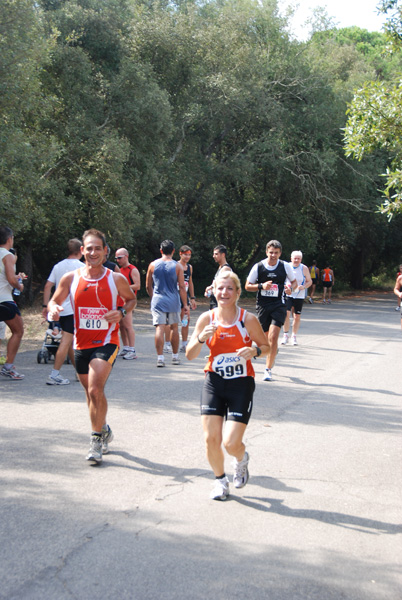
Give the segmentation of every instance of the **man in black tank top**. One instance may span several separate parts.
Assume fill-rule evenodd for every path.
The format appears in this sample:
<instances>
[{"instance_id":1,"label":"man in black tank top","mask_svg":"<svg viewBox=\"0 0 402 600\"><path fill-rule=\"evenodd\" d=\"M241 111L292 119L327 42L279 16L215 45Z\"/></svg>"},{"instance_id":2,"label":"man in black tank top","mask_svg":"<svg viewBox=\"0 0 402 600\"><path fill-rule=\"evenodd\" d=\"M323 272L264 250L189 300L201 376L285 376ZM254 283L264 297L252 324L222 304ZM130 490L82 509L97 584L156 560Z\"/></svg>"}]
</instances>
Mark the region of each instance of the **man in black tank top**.
<instances>
[{"instance_id":1,"label":"man in black tank top","mask_svg":"<svg viewBox=\"0 0 402 600\"><path fill-rule=\"evenodd\" d=\"M219 267L214 277L214 281L222 270L229 269L227 270L232 270L227 261L226 254L227 256L227 249L224 245L220 244L215 247L213 252L213 256L214 260L218 263ZM205 289L204 297L205 296L210 298L210 309L217 308L217 302L215 297L212 292L213 288L213 283Z\"/></svg>"},{"instance_id":2,"label":"man in black tank top","mask_svg":"<svg viewBox=\"0 0 402 600\"><path fill-rule=\"evenodd\" d=\"M272 381L272 375L271 370L274 364L277 352L280 330L286 319L285 288L285 282L287 277L291 283L291 288L295 289L297 285L292 267L286 262L279 260L282 250L280 242L272 239L266 246L267 259L255 264L251 270L245 285L245 290L257 292L256 303L257 316L266 335L270 349L266 361L266 366L263 381Z\"/></svg>"}]
</instances>

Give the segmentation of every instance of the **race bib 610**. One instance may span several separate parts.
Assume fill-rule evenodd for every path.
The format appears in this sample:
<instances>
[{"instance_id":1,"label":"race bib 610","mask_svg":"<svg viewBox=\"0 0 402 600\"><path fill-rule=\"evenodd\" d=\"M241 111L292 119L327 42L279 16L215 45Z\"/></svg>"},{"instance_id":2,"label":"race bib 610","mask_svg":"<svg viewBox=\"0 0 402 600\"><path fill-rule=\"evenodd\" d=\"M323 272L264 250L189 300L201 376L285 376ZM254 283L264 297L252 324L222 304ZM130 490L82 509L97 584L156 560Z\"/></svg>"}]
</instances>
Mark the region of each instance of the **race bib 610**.
<instances>
[{"instance_id":1,"label":"race bib 610","mask_svg":"<svg viewBox=\"0 0 402 600\"><path fill-rule=\"evenodd\" d=\"M102 317L109 311L105 308L79 307L79 328L87 330L107 330L109 327L109 323Z\"/></svg>"}]
</instances>

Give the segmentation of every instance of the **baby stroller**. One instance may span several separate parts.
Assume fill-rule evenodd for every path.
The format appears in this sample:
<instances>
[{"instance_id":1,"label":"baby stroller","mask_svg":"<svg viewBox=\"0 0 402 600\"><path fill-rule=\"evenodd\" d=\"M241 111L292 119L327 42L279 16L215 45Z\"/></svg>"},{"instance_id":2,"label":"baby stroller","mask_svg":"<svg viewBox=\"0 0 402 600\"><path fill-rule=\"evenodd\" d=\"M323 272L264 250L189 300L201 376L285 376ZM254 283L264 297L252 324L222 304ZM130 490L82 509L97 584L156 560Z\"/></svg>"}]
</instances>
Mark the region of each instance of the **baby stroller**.
<instances>
[{"instance_id":1,"label":"baby stroller","mask_svg":"<svg viewBox=\"0 0 402 600\"><path fill-rule=\"evenodd\" d=\"M55 355L58 349L60 341L62 336L61 329L59 324L55 322L48 322L48 328L46 332L42 347L38 352L37 357L37 361L39 365L42 361L45 365L52 359L54 360ZM66 361L68 365L71 362L67 356Z\"/></svg>"}]
</instances>

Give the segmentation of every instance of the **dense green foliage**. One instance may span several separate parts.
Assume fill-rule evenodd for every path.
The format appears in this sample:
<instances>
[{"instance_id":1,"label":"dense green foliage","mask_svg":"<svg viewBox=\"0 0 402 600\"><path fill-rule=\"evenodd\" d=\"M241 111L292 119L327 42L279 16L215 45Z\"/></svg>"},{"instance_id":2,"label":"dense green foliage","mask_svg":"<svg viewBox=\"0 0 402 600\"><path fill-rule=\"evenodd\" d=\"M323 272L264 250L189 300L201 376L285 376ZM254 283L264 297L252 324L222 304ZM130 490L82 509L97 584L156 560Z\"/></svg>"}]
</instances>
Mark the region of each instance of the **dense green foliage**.
<instances>
[{"instance_id":1,"label":"dense green foliage","mask_svg":"<svg viewBox=\"0 0 402 600\"><path fill-rule=\"evenodd\" d=\"M400 68L388 69L388 77L381 79L369 80L356 90L348 111L349 116L345 130L345 145L347 156L351 156L360 161L363 157L374 153L377 149L381 149L389 158L386 170L382 175L386 186L382 183L384 199L380 210L391 218L394 214L402 212L402 131L401 108L402 95L401 72ZM402 41L402 3L398 0L381 0L382 11L388 15L387 26L387 33L388 47L386 48L388 56L387 65L397 66L401 61Z\"/></svg>"},{"instance_id":2,"label":"dense green foliage","mask_svg":"<svg viewBox=\"0 0 402 600\"><path fill-rule=\"evenodd\" d=\"M338 277L359 288L365 275L391 269L401 261L402 247L399 218L389 223L375 211L380 199L381 174L386 168L386 153L377 152L357 163L344 157L342 131L353 89L367 81L388 82L400 68L398 57L384 55L386 36L356 28L315 32L307 43L292 38L274 0L225 0L205 2L145 2L138 0L4 0L0 12L0 221L14 227L23 267L39 281L47 277L51 264L64 256L65 241L92 226L104 230L113 249L125 244L141 271L158 255L159 242L166 237L193 246L196 284L208 282L215 269L210 250L219 242L228 245L230 262L244 279L251 265L263 257L267 239L277 238L283 243L285 259L297 247L305 253L305 261L331 262Z\"/></svg>"}]
</instances>

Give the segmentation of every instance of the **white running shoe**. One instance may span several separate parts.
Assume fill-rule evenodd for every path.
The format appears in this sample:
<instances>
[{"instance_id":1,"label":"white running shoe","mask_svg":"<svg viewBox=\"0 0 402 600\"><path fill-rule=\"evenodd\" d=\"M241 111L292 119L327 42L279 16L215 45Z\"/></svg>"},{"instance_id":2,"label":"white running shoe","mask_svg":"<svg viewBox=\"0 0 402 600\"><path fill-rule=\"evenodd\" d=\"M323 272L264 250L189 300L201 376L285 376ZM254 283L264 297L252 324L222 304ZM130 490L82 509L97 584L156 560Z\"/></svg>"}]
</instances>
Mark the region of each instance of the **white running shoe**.
<instances>
[{"instance_id":1,"label":"white running shoe","mask_svg":"<svg viewBox=\"0 0 402 600\"><path fill-rule=\"evenodd\" d=\"M313 304L314 301L313 300L310 296L308 299L308 302L311 304Z\"/></svg>"},{"instance_id":2,"label":"white running shoe","mask_svg":"<svg viewBox=\"0 0 402 600\"><path fill-rule=\"evenodd\" d=\"M86 460L92 464L100 464L102 461L102 440L101 436L93 435L92 434L90 442L90 449L86 458Z\"/></svg>"},{"instance_id":3,"label":"white running shoe","mask_svg":"<svg viewBox=\"0 0 402 600\"><path fill-rule=\"evenodd\" d=\"M267 369L266 367L263 378L263 381L272 381L272 373L271 369Z\"/></svg>"},{"instance_id":4,"label":"white running shoe","mask_svg":"<svg viewBox=\"0 0 402 600\"><path fill-rule=\"evenodd\" d=\"M395 307L395 311L400 311L401 310L400 306L396 306L398 307Z\"/></svg>"},{"instance_id":5,"label":"white running shoe","mask_svg":"<svg viewBox=\"0 0 402 600\"><path fill-rule=\"evenodd\" d=\"M281 343L281 345L286 345L288 343L289 337L288 333L283 333L283 337Z\"/></svg>"},{"instance_id":6,"label":"white running shoe","mask_svg":"<svg viewBox=\"0 0 402 600\"><path fill-rule=\"evenodd\" d=\"M123 359L128 360L132 360L137 359L137 357L135 349L132 351L128 351L124 354Z\"/></svg>"},{"instance_id":7,"label":"white running shoe","mask_svg":"<svg viewBox=\"0 0 402 600\"><path fill-rule=\"evenodd\" d=\"M180 365L181 363L180 359L177 357L173 357L172 360L172 365Z\"/></svg>"},{"instance_id":8,"label":"white running shoe","mask_svg":"<svg viewBox=\"0 0 402 600\"><path fill-rule=\"evenodd\" d=\"M298 343L295 335L292 335L291 341L291 345L296 346L298 345Z\"/></svg>"},{"instance_id":9,"label":"white running shoe","mask_svg":"<svg viewBox=\"0 0 402 600\"><path fill-rule=\"evenodd\" d=\"M229 494L229 481L226 476L221 479L216 479L214 487L210 494L210 499L221 501L225 501Z\"/></svg>"},{"instance_id":10,"label":"white running shoe","mask_svg":"<svg viewBox=\"0 0 402 600\"><path fill-rule=\"evenodd\" d=\"M128 352L128 350L124 348L122 348L118 354L119 357L124 357Z\"/></svg>"},{"instance_id":11,"label":"white running shoe","mask_svg":"<svg viewBox=\"0 0 402 600\"><path fill-rule=\"evenodd\" d=\"M249 455L246 450L242 461L238 462L236 457L233 462L233 466L235 470L233 477L233 481L234 485L237 489L244 487L247 483L249 479L248 462L249 464Z\"/></svg>"},{"instance_id":12,"label":"white running shoe","mask_svg":"<svg viewBox=\"0 0 402 600\"><path fill-rule=\"evenodd\" d=\"M172 353L172 347L170 342L165 342L163 350L164 353Z\"/></svg>"},{"instance_id":13,"label":"white running shoe","mask_svg":"<svg viewBox=\"0 0 402 600\"><path fill-rule=\"evenodd\" d=\"M157 363L157 367L165 367L165 361L161 359L158 358Z\"/></svg>"},{"instance_id":14,"label":"white running shoe","mask_svg":"<svg viewBox=\"0 0 402 600\"><path fill-rule=\"evenodd\" d=\"M110 451L109 450L108 444L113 441L114 437L114 435L109 425L105 424L102 428L101 434L102 442L102 454L106 454Z\"/></svg>"},{"instance_id":15,"label":"white running shoe","mask_svg":"<svg viewBox=\"0 0 402 600\"><path fill-rule=\"evenodd\" d=\"M70 383L69 379L65 378L63 378L59 373L56 377L52 377L50 374L46 382L47 385L66 385L70 384Z\"/></svg>"}]
</instances>

